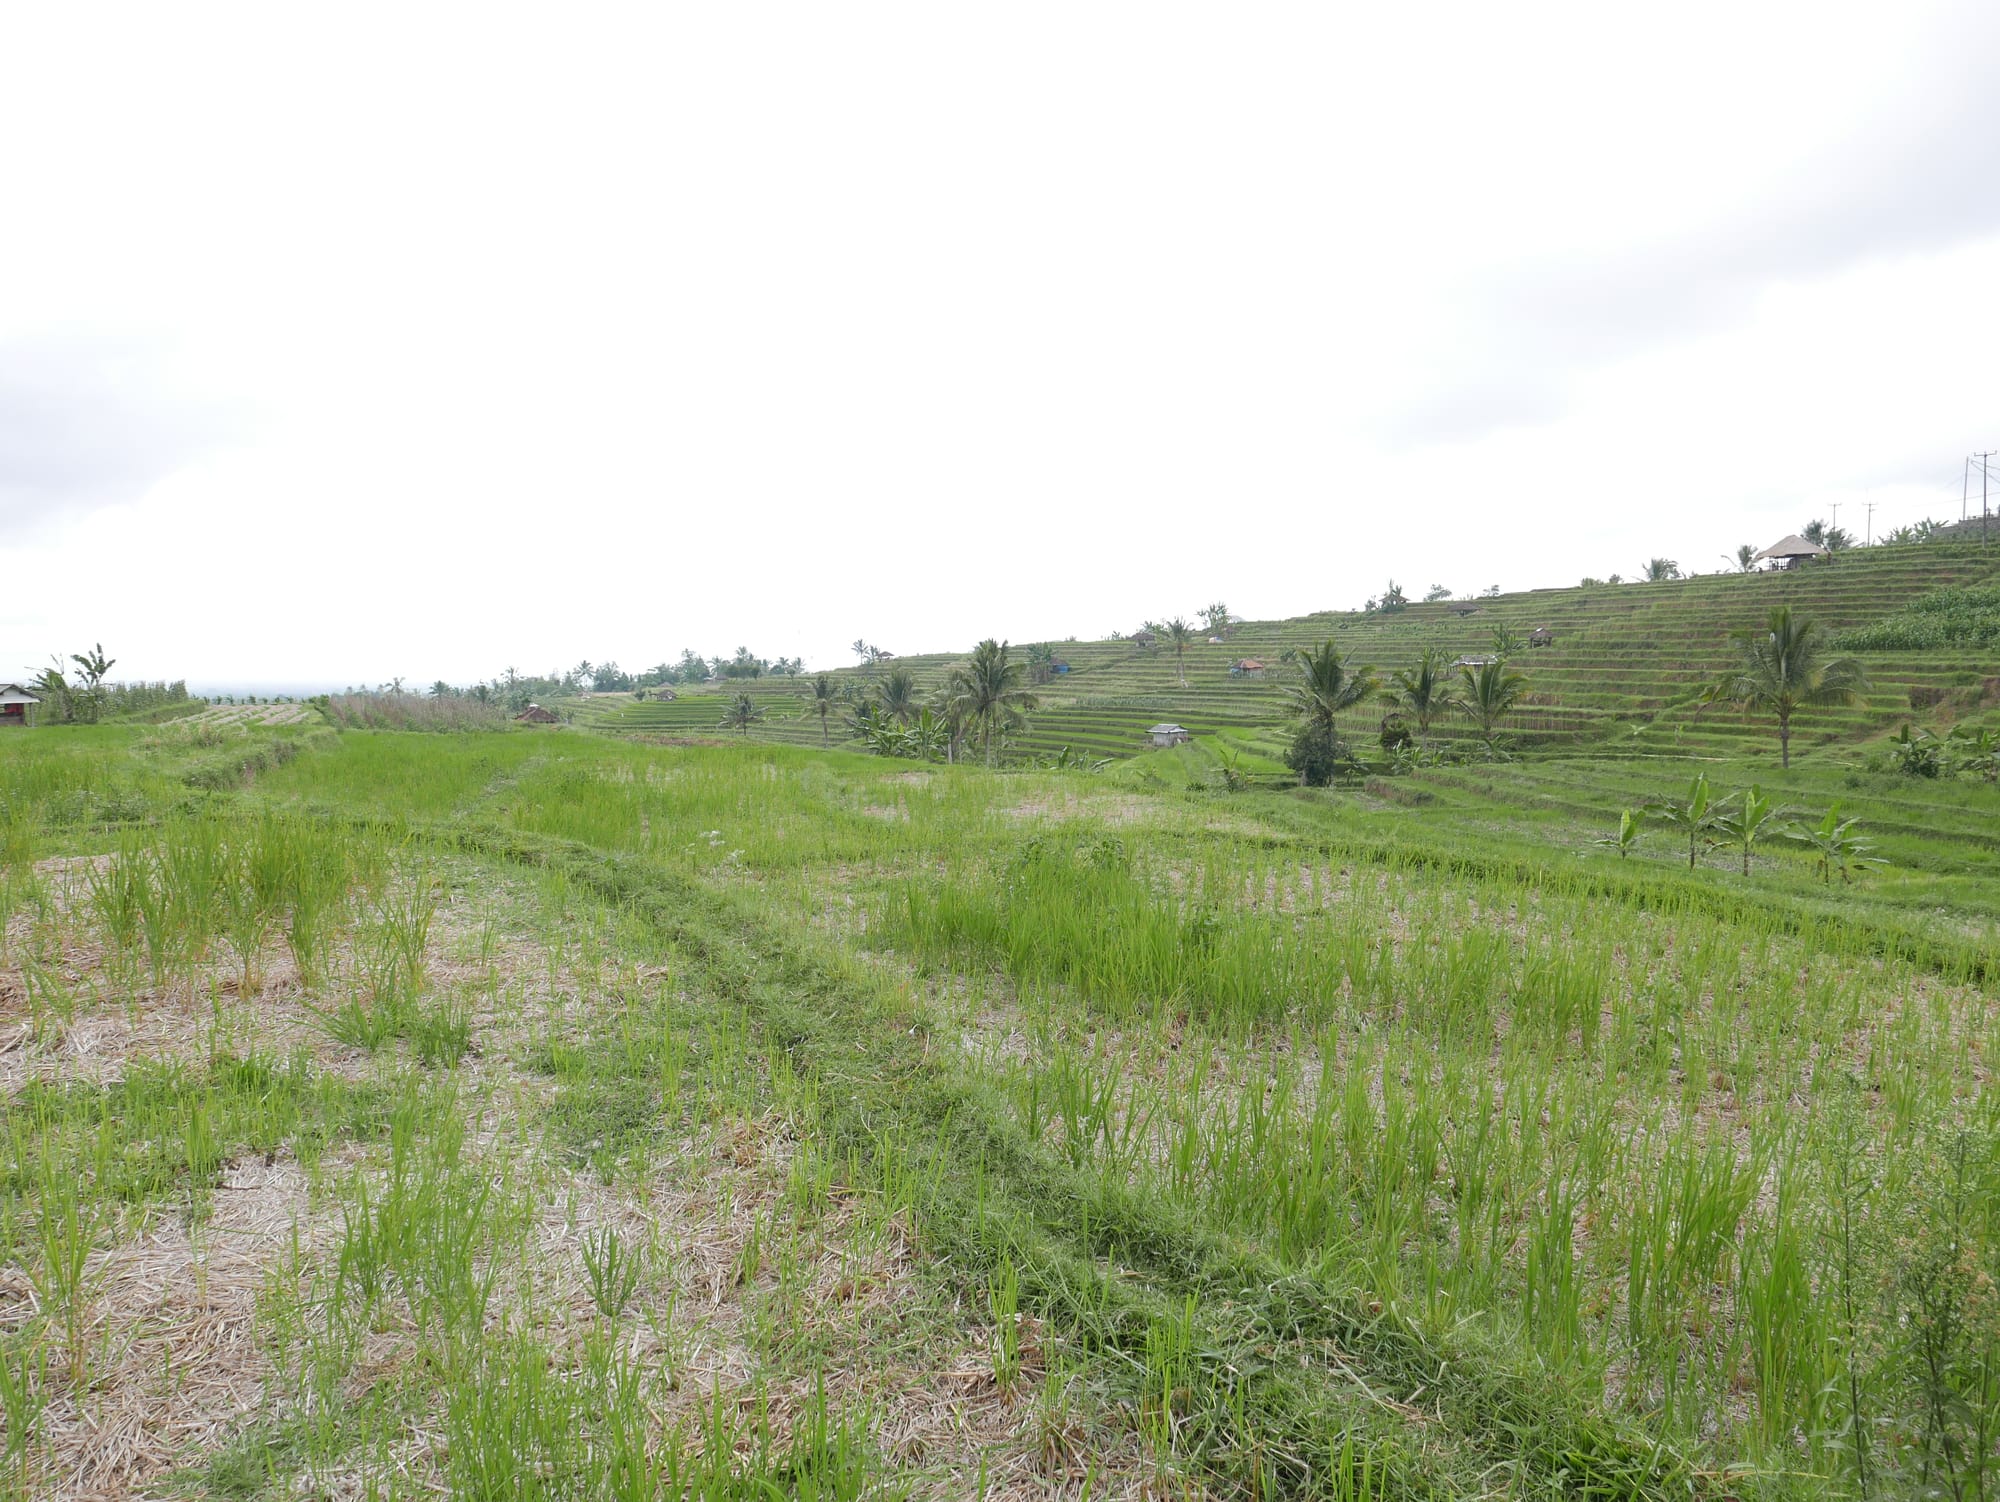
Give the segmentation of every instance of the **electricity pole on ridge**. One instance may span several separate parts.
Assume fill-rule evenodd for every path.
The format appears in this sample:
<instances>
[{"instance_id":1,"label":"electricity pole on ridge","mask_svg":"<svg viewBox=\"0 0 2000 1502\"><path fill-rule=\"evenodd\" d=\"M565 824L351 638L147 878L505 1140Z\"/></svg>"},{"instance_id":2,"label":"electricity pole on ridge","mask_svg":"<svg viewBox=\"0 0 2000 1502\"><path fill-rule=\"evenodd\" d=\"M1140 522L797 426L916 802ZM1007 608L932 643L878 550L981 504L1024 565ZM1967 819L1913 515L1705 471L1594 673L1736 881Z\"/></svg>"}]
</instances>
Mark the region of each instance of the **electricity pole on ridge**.
<instances>
[{"instance_id":1,"label":"electricity pole on ridge","mask_svg":"<svg viewBox=\"0 0 2000 1502\"><path fill-rule=\"evenodd\" d=\"M1985 451L1974 455L1979 459L1982 469L1982 521L1981 534L1982 546L1989 545L1988 495L1990 472L1988 461L1997 451Z\"/></svg>"}]
</instances>

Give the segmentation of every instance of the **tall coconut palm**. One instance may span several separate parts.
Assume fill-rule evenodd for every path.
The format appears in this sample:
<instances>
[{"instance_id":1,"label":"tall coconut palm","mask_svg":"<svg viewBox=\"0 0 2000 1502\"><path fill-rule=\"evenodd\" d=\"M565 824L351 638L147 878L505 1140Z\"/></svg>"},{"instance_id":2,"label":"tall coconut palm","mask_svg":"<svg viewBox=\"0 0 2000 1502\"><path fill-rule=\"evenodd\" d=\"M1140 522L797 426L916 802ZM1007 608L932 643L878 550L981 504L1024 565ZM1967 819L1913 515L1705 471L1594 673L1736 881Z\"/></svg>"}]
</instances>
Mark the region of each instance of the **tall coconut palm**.
<instances>
[{"instance_id":1,"label":"tall coconut palm","mask_svg":"<svg viewBox=\"0 0 2000 1502\"><path fill-rule=\"evenodd\" d=\"M1423 652L1415 668L1393 672L1383 699L1416 723L1420 742L1428 745L1432 723L1458 706L1449 676L1449 657L1443 649L1428 646Z\"/></svg>"},{"instance_id":2,"label":"tall coconut palm","mask_svg":"<svg viewBox=\"0 0 2000 1502\"><path fill-rule=\"evenodd\" d=\"M914 672L907 667L898 666L890 669L876 687L875 693L878 706L885 716L906 727L915 719L920 709Z\"/></svg>"},{"instance_id":3,"label":"tall coconut palm","mask_svg":"<svg viewBox=\"0 0 2000 1502\"><path fill-rule=\"evenodd\" d=\"M953 670L950 681L950 698L959 709L966 725L979 731L985 762L992 764L994 731L1020 723L1026 711L1036 707L1036 698L1024 685L1026 663L1010 658L1007 644L990 638L980 643L966 663Z\"/></svg>"},{"instance_id":4,"label":"tall coconut palm","mask_svg":"<svg viewBox=\"0 0 2000 1502\"><path fill-rule=\"evenodd\" d=\"M747 729L749 725L764 718L764 712L747 693L739 693L735 697L720 723L723 728L737 728L741 734L747 737Z\"/></svg>"},{"instance_id":5,"label":"tall coconut palm","mask_svg":"<svg viewBox=\"0 0 2000 1502\"><path fill-rule=\"evenodd\" d=\"M810 680L805 696L808 710L820 719L822 727L823 746L830 746L828 727L829 717L842 705L846 696L842 687L829 673L820 672Z\"/></svg>"},{"instance_id":6,"label":"tall coconut palm","mask_svg":"<svg viewBox=\"0 0 2000 1502\"><path fill-rule=\"evenodd\" d=\"M1362 703L1379 691L1379 680L1372 668L1355 664L1339 652L1333 639L1327 639L1317 648L1297 653L1294 659L1299 678L1290 687L1290 697L1295 713L1310 726L1333 729L1336 716Z\"/></svg>"},{"instance_id":7,"label":"tall coconut palm","mask_svg":"<svg viewBox=\"0 0 2000 1502\"><path fill-rule=\"evenodd\" d=\"M1173 649L1176 655L1176 662L1179 685L1183 688L1187 686L1185 677L1184 656L1186 648L1195 639L1195 627L1183 617L1176 616L1158 627L1158 633Z\"/></svg>"},{"instance_id":8,"label":"tall coconut palm","mask_svg":"<svg viewBox=\"0 0 2000 1502\"><path fill-rule=\"evenodd\" d=\"M1725 561L1733 564L1740 573L1748 573L1753 571L1756 560L1756 550L1753 544L1741 544L1733 555L1724 555Z\"/></svg>"},{"instance_id":9,"label":"tall coconut palm","mask_svg":"<svg viewBox=\"0 0 2000 1502\"><path fill-rule=\"evenodd\" d=\"M1462 686L1461 708L1479 722L1483 739L1489 747L1493 744L1497 724L1512 712L1527 689L1527 678L1496 657L1476 668L1468 666L1461 670Z\"/></svg>"},{"instance_id":10,"label":"tall coconut palm","mask_svg":"<svg viewBox=\"0 0 2000 1502\"><path fill-rule=\"evenodd\" d=\"M1740 660L1728 681L1729 696L1747 709L1770 711L1777 719L1783 768L1788 769L1792 717L1802 709L1852 704L1869 684L1863 666L1853 657L1829 657L1824 630L1807 620L1794 617L1788 605L1772 609L1763 633L1740 633L1736 639Z\"/></svg>"}]
</instances>

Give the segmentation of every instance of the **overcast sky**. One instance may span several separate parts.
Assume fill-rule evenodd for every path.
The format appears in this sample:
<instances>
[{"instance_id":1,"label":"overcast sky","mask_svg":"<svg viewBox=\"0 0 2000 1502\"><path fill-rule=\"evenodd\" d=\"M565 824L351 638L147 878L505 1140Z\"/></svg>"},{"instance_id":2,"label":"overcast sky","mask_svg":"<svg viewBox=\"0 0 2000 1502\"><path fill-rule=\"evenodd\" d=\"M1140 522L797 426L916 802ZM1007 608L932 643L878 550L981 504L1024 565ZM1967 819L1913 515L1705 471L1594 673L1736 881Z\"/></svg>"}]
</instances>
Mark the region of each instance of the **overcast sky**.
<instances>
[{"instance_id":1,"label":"overcast sky","mask_svg":"<svg viewBox=\"0 0 2000 1502\"><path fill-rule=\"evenodd\" d=\"M1107 632L1217 600L1259 618L1356 605L1385 585L1524 588L1636 570L1654 554L1706 571L1839 505L1842 526L1958 516L1964 454L2000 445L2000 6L1833 6L827 5L106 8L19 2L0 19L0 677L101 639L126 674L235 685L462 679L611 658L628 667L741 645L838 666L857 635L901 652Z\"/></svg>"}]
</instances>

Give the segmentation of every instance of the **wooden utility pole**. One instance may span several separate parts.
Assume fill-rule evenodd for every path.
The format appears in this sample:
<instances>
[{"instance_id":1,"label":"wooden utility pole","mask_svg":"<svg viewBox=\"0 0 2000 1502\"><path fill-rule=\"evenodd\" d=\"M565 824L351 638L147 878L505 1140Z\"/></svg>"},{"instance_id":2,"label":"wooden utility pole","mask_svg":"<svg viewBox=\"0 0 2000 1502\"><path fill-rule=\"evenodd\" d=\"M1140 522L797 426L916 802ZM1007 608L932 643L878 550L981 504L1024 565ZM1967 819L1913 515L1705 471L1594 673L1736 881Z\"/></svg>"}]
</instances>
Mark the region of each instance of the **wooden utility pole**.
<instances>
[{"instance_id":1,"label":"wooden utility pole","mask_svg":"<svg viewBox=\"0 0 2000 1502\"><path fill-rule=\"evenodd\" d=\"M1986 451L1976 455L1982 466L1982 522L1981 533L1982 547L1989 544L1989 520L1988 493L1990 472L1988 462L1996 451Z\"/></svg>"}]
</instances>

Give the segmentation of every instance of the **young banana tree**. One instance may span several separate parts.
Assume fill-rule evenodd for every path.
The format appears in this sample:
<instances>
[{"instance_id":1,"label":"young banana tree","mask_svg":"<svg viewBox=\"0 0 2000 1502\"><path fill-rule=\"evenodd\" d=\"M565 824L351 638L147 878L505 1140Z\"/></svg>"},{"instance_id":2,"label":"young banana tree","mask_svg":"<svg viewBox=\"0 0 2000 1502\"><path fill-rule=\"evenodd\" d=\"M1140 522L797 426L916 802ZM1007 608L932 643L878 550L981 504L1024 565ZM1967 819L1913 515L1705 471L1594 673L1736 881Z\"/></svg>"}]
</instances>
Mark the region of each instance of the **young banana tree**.
<instances>
[{"instance_id":1,"label":"young banana tree","mask_svg":"<svg viewBox=\"0 0 2000 1502\"><path fill-rule=\"evenodd\" d=\"M1689 869L1695 868L1702 842L1715 843L1720 822L1728 811L1726 800L1714 799L1704 771L1692 780L1686 802L1658 801L1645 805L1642 811L1646 817L1657 819L1688 837Z\"/></svg>"},{"instance_id":2,"label":"young banana tree","mask_svg":"<svg viewBox=\"0 0 2000 1502\"><path fill-rule=\"evenodd\" d=\"M1616 849L1621 858L1627 858L1636 847L1638 837L1643 828L1644 814L1641 810L1627 809L1622 811L1617 836L1597 839L1594 844Z\"/></svg>"},{"instance_id":3,"label":"young banana tree","mask_svg":"<svg viewBox=\"0 0 2000 1502\"><path fill-rule=\"evenodd\" d=\"M1823 883L1830 883L1831 875L1837 872L1845 882L1852 881L1854 873L1867 867L1887 865L1887 860L1872 855L1873 843L1852 833L1859 817L1840 819L1837 804L1828 810L1817 826L1794 824L1784 831L1785 837L1808 847L1817 857Z\"/></svg>"},{"instance_id":4,"label":"young banana tree","mask_svg":"<svg viewBox=\"0 0 2000 1502\"><path fill-rule=\"evenodd\" d=\"M1743 875L1750 875L1752 850L1759 840L1780 831L1776 821L1790 810L1781 808L1755 785L1735 799L1725 801L1724 809L1715 823L1722 842L1741 850Z\"/></svg>"}]
</instances>

